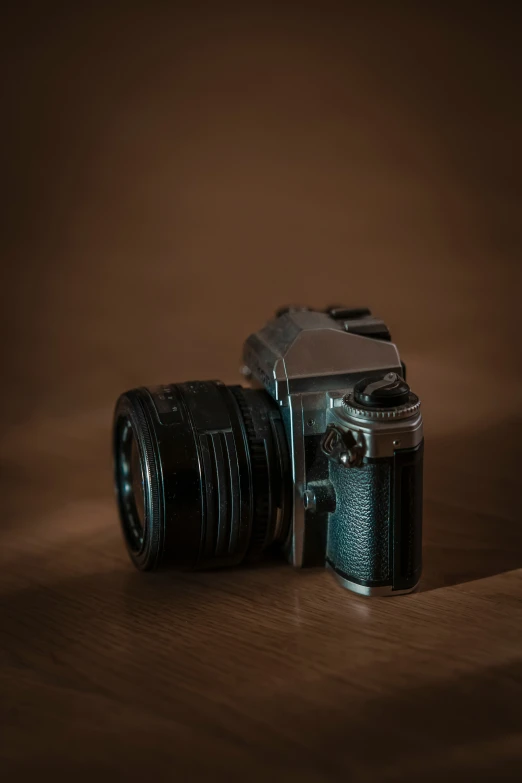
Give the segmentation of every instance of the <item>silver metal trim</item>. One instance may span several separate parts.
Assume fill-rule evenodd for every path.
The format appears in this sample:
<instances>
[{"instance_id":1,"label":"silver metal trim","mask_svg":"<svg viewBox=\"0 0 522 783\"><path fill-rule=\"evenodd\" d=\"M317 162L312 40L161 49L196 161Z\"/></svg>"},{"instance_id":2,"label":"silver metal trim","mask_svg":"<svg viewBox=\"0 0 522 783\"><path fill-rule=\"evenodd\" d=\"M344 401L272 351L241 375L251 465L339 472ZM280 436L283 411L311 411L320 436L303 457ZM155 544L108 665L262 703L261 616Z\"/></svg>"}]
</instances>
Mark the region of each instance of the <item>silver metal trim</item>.
<instances>
[{"instance_id":1,"label":"silver metal trim","mask_svg":"<svg viewBox=\"0 0 522 783\"><path fill-rule=\"evenodd\" d=\"M343 400L346 411L352 417L363 420L381 420L385 421L392 420L398 420L412 416L419 410L421 405L420 400L395 408L387 409L381 408L375 409L361 408L354 402L353 394L349 394Z\"/></svg>"},{"instance_id":2,"label":"silver metal trim","mask_svg":"<svg viewBox=\"0 0 522 783\"><path fill-rule=\"evenodd\" d=\"M368 597L383 597L405 595L416 591L419 585L419 581L414 587L403 590L393 590L391 585L389 586L373 587L364 586L342 577L327 563L326 567L333 575L342 587L360 595Z\"/></svg>"},{"instance_id":3,"label":"silver metal trim","mask_svg":"<svg viewBox=\"0 0 522 783\"><path fill-rule=\"evenodd\" d=\"M402 370L397 347L391 342L371 339L347 332L326 313L307 311L288 312L270 321L259 331L248 338L244 346L244 363L256 378L261 381L273 398L285 405L289 394L313 391L327 391L333 388L343 388L347 393L361 377L382 376L382 372L391 371L401 374Z\"/></svg>"},{"instance_id":4,"label":"silver metal trim","mask_svg":"<svg viewBox=\"0 0 522 783\"><path fill-rule=\"evenodd\" d=\"M330 408L327 415L328 424L334 424L345 430L350 432L362 448L362 456L372 458L392 457L396 450L414 448L421 443L423 436L423 424L420 408L415 411L413 415L408 418L379 420L380 419L363 419L352 416L348 408L344 405Z\"/></svg>"},{"instance_id":5,"label":"silver metal trim","mask_svg":"<svg viewBox=\"0 0 522 783\"><path fill-rule=\"evenodd\" d=\"M302 500L306 485L306 473L303 422L303 408L301 395L292 395L289 400L290 439L294 490L293 511L293 531L291 549L291 563L296 566L301 566L303 562L305 527L305 510Z\"/></svg>"},{"instance_id":6,"label":"silver metal trim","mask_svg":"<svg viewBox=\"0 0 522 783\"><path fill-rule=\"evenodd\" d=\"M323 434L328 423L331 393L342 399L362 377L380 377L387 372L403 373L397 348L392 342L371 339L347 332L326 313L298 311L287 313L272 320L262 329L248 338L244 346L244 363L252 374L252 383L259 381L280 406L292 458L293 490L292 533L285 548L289 561L296 567L307 565L304 561L307 511L304 506L303 497L307 483L304 447L305 436ZM356 429L365 429L366 422L357 422Z\"/></svg>"}]
</instances>

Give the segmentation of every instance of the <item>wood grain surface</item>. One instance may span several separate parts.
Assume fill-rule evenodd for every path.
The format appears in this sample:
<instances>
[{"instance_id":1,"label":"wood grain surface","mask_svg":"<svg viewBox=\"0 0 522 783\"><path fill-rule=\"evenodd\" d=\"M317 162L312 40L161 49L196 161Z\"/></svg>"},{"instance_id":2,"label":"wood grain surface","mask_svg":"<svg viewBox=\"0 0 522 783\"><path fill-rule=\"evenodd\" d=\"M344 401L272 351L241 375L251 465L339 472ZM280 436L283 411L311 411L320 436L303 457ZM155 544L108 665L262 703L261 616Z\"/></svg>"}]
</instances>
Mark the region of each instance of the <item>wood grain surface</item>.
<instances>
[{"instance_id":1,"label":"wood grain surface","mask_svg":"<svg viewBox=\"0 0 522 783\"><path fill-rule=\"evenodd\" d=\"M522 200L520 62L515 4L443 10L443 4L381 4L372 11L333 3L327 14L304 4L297 13L254 4L250 9L184 8L160 3L83 9L10 10L5 29L5 194L2 283L3 357L1 460L0 633L0 773L2 780L345 781L517 781L522 777L522 497L520 204ZM112 406L118 392L136 385L216 376L234 383L242 341L281 304L292 300L324 307L330 299L369 305L388 322L423 404L426 427L424 573L419 592L399 599L365 599L342 590L322 568L297 572L280 560L220 572L144 575L131 568L119 531L111 485L110 438Z\"/></svg>"}]
</instances>

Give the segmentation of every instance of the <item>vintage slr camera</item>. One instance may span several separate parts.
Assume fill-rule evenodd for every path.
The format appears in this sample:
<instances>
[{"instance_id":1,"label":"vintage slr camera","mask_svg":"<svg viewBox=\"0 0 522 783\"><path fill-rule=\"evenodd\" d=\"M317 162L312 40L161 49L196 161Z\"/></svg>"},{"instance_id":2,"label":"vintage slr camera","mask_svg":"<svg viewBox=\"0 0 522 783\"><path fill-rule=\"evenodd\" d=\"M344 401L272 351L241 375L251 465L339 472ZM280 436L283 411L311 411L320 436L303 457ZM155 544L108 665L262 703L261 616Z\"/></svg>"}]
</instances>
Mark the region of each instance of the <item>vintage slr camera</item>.
<instances>
[{"instance_id":1,"label":"vintage slr camera","mask_svg":"<svg viewBox=\"0 0 522 783\"><path fill-rule=\"evenodd\" d=\"M294 567L328 565L343 586L363 595L407 594L418 585L421 569L423 431L419 400L406 383L405 367L384 323L364 308L356 309L336 306L321 312L305 308L285 308L245 342L243 373L251 387L227 386L219 381L175 383L129 391L119 398L115 410L114 439L116 489L122 528L130 555L138 568L176 567L198 569L232 566L257 557L272 544L280 544Z\"/></svg>"}]
</instances>

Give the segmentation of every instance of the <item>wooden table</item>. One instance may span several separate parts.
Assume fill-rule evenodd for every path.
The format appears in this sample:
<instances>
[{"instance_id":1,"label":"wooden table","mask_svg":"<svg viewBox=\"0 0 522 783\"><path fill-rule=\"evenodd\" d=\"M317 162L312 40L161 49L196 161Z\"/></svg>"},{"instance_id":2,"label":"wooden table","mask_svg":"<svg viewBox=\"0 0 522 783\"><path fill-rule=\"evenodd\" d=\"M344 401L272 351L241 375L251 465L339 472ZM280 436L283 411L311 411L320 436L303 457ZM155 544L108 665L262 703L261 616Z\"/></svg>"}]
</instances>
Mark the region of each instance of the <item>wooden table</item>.
<instances>
[{"instance_id":1,"label":"wooden table","mask_svg":"<svg viewBox=\"0 0 522 783\"><path fill-rule=\"evenodd\" d=\"M268 561L256 567L209 573L148 575L135 573L124 552L109 486L108 432L109 409L39 421L13 430L4 445L10 455L7 470L12 493L3 498L10 515L4 528L1 557L2 727L0 746L6 780L27 774L142 779L148 775L167 780L380 780L515 780L522 770L522 531L519 495L520 431L493 421L485 432L470 425L488 404L485 392L459 414L469 419L461 431L445 420L443 398L450 373L436 385L433 369L412 361L411 375L424 398L427 420L424 576L419 593L392 599L366 599L342 590L325 570L295 571L283 562Z\"/></svg>"}]
</instances>

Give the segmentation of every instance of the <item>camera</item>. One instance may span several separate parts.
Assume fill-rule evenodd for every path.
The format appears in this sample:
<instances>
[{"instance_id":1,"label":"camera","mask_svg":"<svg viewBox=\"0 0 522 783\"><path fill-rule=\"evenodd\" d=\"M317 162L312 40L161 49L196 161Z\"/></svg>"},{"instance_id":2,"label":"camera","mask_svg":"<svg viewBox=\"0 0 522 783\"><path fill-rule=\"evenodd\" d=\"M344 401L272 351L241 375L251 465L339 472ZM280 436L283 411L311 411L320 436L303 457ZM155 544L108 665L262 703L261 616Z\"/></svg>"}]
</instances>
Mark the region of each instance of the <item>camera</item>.
<instances>
[{"instance_id":1,"label":"camera","mask_svg":"<svg viewBox=\"0 0 522 783\"><path fill-rule=\"evenodd\" d=\"M332 306L323 311L300 307L286 307L244 343L242 374L248 386L228 386L218 381L194 381L133 389L121 395L116 404L113 436L116 492L123 534L131 557L138 569L170 568L201 569L231 566L257 559L271 546L281 547L292 566L327 566L343 586L362 595L397 595L413 591L421 574L423 430L419 399L406 384L406 368L385 324L367 309Z\"/></svg>"}]
</instances>

